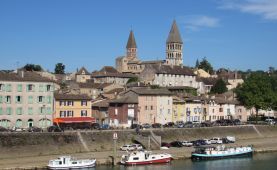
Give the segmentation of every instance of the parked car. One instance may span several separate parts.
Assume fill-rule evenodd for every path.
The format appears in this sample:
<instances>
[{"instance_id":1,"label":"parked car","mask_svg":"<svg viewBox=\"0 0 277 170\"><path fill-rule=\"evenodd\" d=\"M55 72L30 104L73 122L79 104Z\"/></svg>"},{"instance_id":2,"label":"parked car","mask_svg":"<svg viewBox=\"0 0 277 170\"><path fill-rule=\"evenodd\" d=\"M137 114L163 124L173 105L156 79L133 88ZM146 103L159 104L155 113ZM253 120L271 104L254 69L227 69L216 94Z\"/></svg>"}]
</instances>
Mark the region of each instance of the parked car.
<instances>
[{"instance_id":1,"label":"parked car","mask_svg":"<svg viewBox=\"0 0 277 170\"><path fill-rule=\"evenodd\" d=\"M101 125L98 123L92 123L91 125L91 129L99 129L97 130L101 129Z\"/></svg>"},{"instance_id":2,"label":"parked car","mask_svg":"<svg viewBox=\"0 0 277 170\"><path fill-rule=\"evenodd\" d=\"M216 137L215 137L210 140L211 142L211 144L222 144L224 142L220 139L222 138Z\"/></svg>"},{"instance_id":3,"label":"parked car","mask_svg":"<svg viewBox=\"0 0 277 170\"><path fill-rule=\"evenodd\" d=\"M205 145L210 145L211 143L212 142L208 139L203 139L203 140L205 143Z\"/></svg>"},{"instance_id":4,"label":"parked car","mask_svg":"<svg viewBox=\"0 0 277 170\"><path fill-rule=\"evenodd\" d=\"M138 127L140 129L142 129L142 126L138 124L132 124L130 128L132 129L136 129Z\"/></svg>"},{"instance_id":5,"label":"parked car","mask_svg":"<svg viewBox=\"0 0 277 170\"><path fill-rule=\"evenodd\" d=\"M163 125L163 127L170 128L174 127L175 123L174 125L174 122L167 122L167 123Z\"/></svg>"},{"instance_id":6,"label":"parked car","mask_svg":"<svg viewBox=\"0 0 277 170\"><path fill-rule=\"evenodd\" d=\"M173 147L183 147L183 146L182 142L178 141L174 141L169 144Z\"/></svg>"},{"instance_id":7,"label":"parked car","mask_svg":"<svg viewBox=\"0 0 277 170\"><path fill-rule=\"evenodd\" d=\"M189 121L190 122L186 122L184 125L185 128L192 128L193 127L193 123Z\"/></svg>"},{"instance_id":8,"label":"parked car","mask_svg":"<svg viewBox=\"0 0 277 170\"><path fill-rule=\"evenodd\" d=\"M238 119L234 119L233 122L234 125L241 125L242 124L240 120Z\"/></svg>"},{"instance_id":9,"label":"parked car","mask_svg":"<svg viewBox=\"0 0 277 170\"><path fill-rule=\"evenodd\" d=\"M265 119L266 124L271 125L273 125L277 123L273 120L275 119Z\"/></svg>"},{"instance_id":10,"label":"parked car","mask_svg":"<svg viewBox=\"0 0 277 170\"><path fill-rule=\"evenodd\" d=\"M200 126L203 127L211 127L212 126L211 122L205 121L207 122L201 122Z\"/></svg>"},{"instance_id":11,"label":"parked car","mask_svg":"<svg viewBox=\"0 0 277 170\"><path fill-rule=\"evenodd\" d=\"M151 128L151 125L147 123L143 123L145 124L142 124L142 128L146 128L145 129Z\"/></svg>"},{"instance_id":12,"label":"parked car","mask_svg":"<svg viewBox=\"0 0 277 170\"><path fill-rule=\"evenodd\" d=\"M110 129L110 128L109 124L102 124L101 129L102 130L106 130Z\"/></svg>"},{"instance_id":13,"label":"parked car","mask_svg":"<svg viewBox=\"0 0 277 170\"><path fill-rule=\"evenodd\" d=\"M143 150L143 149L142 145L138 144L134 144L131 146L135 149L133 150Z\"/></svg>"},{"instance_id":14,"label":"parked car","mask_svg":"<svg viewBox=\"0 0 277 170\"><path fill-rule=\"evenodd\" d=\"M175 127L180 128L184 128L185 127L185 123L182 121L177 121L175 125Z\"/></svg>"},{"instance_id":15,"label":"parked car","mask_svg":"<svg viewBox=\"0 0 277 170\"><path fill-rule=\"evenodd\" d=\"M194 146L193 145L193 143L188 141L182 141L182 145L188 147Z\"/></svg>"},{"instance_id":16,"label":"parked car","mask_svg":"<svg viewBox=\"0 0 277 170\"><path fill-rule=\"evenodd\" d=\"M201 146L202 145L200 141L198 140L194 140L196 141L191 141L192 144L193 142L193 146Z\"/></svg>"},{"instance_id":17,"label":"parked car","mask_svg":"<svg viewBox=\"0 0 277 170\"><path fill-rule=\"evenodd\" d=\"M31 126L33 127L30 127L26 130L29 132L43 132L43 129L35 126Z\"/></svg>"},{"instance_id":18,"label":"parked car","mask_svg":"<svg viewBox=\"0 0 277 170\"><path fill-rule=\"evenodd\" d=\"M47 129L48 132L62 132L63 131L60 127L56 126L49 126Z\"/></svg>"},{"instance_id":19,"label":"parked car","mask_svg":"<svg viewBox=\"0 0 277 170\"><path fill-rule=\"evenodd\" d=\"M155 123L151 125L153 126L151 127L156 128L161 128L163 126L159 123Z\"/></svg>"},{"instance_id":20,"label":"parked car","mask_svg":"<svg viewBox=\"0 0 277 170\"><path fill-rule=\"evenodd\" d=\"M170 148L171 147L170 143L163 142L162 141L161 146L164 147Z\"/></svg>"},{"instance_id":21,"label":"parked car","mask_svg":"<svg viewBox=\"0 0 277 170\"><path fill-rule=\"evenodd\" d=\"M10 130L13 132L25 132L27 130L25 128L15 127L14 127Z\"/></svg>"},{"instance_id":22,"label":"parked car","mask_svg":"<svg viewBox=\"0 0 277 170\"><path fill-rule=\"evenodd\" d=\"M235 141L235 137L231 136L227 136L227 137L222 138L222 142L225 143L235 143L236 139Z\"/></svg>"},{"instance_id":23,"label":"parked car","mask_svg":"<svg viewBox=\"0 0 277 170\"><path fill-rule=\"evenodd\" d=\"M133 145L123 145L123 146L119 148L123 151L131 151L135 150L135 146Z\"/></svg>"}]
</instances>

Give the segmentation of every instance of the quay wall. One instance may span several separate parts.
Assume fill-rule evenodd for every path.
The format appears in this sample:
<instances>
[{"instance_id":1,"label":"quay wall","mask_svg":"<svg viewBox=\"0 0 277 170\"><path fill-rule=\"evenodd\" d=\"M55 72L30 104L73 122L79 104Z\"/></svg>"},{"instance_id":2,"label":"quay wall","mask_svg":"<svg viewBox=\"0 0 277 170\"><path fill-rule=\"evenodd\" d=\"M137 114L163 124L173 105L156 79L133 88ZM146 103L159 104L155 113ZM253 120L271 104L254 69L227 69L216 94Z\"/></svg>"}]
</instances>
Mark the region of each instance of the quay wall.
<instances>
[{"instance_id":1,"label":"quay wall","mask_svg":"<svg viewBox=\"0 0 277 170\"><path fill-rule=\"evenodd\" d=\"M135 130L109 130L107 131L77 131L57 133L26 133L0 133L0 159L4 159L24 157L28 157L51 155L61 155L77 153L111 151L112 155L113 145L113 133L116 132L118 136L117 145L118 149L121 145L132 143L132 141L136 135ZM154 134L160 136L164 142L170 142L176 140L192 140L204 138L220 137L229 136L227 135L235 136L237 140L243 140L259 138L264 138L277 137L277 126L234 126L230 127L218 127L202 128L180 129L153 129ZM150 134L150 130L141 130L141 135L146 136Z\"/></svg>"}]
</instances>

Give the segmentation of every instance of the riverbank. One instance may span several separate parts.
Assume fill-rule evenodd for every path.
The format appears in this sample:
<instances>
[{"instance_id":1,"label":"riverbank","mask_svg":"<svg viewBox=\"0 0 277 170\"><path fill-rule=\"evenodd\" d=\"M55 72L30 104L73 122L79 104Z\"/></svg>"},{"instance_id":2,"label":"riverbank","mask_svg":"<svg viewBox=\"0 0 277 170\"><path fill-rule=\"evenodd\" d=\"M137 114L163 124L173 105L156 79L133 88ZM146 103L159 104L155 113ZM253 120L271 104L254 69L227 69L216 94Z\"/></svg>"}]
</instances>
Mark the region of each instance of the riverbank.
<instances>
[{"instance_id":1,"label":"riverbank","mask_svg":"<svg viewBox=\"0 0 277 170\"><path fill-rule=\"evenodd\" d=\"M96 158L98 165L111 163L111 159L108 157L112 155L112 135L114 131L105 131L101 132L82 132L82 140L72 137L73 134L77 136L79 135L72 132L63 134L0 134L1 143L0 158L0 169L14 169L18 168L27 169L41 168L45 167L50 159L54 159L60 155L71 155L78 158ZM277 127L263 126L252 127L249 126L245 127L220 127L212 128L190 129L167 129L163 131L159 130L154 131L155 134L162 136L162 141L183 140L192 140L202 138L210 138L216 136L220 137L230 135L236 136L237 140L235 144L230 144L229 146L253 145L256 152L270 152L277 151ZM185 159L190 158L190 155L193 148L188 148L185 147L181 148L171 148L168 150L158 150L152 151L157 153L166 152L172 154L175 159ZM135 132L131 131L117 131L119 136L118 147L124 144L132 142L131 141ZM110 145L96 150L92 143L97 143L97 146L106 145ZM118 150L117 155L117 161L124 152ZM46 135L47 139L44 140L35 138ZM94 136L94 141L89 141L88 135ZM50 139L49 135L54 135L55 138ZM27 139L27 143L19 143ZM127 138L123 139L119 139L125 135ZM40 142L34 141L30 142L29 140L37 140ZM11 141L11 146L7 145ZM86 151L86 146L87 148L90 151ZM11 137L15 135L15 139ZM62 150L62 148L66 148L66 150ZM48 153L43 151L48 150ZM103 141L102 144L98 142ZM25 139L19 138L19 136Z\"/></svg>"}]
</instances>

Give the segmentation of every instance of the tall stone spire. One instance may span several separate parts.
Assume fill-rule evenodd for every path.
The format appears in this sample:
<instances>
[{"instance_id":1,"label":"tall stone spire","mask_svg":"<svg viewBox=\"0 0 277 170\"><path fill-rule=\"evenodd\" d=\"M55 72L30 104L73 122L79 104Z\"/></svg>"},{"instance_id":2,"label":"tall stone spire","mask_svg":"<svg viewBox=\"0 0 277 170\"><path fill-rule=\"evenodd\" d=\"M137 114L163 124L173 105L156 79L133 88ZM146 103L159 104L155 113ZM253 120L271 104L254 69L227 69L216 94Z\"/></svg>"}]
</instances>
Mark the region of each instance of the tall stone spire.
<instances>
[{"instance_id":1,"label":"tall stone spire","mask_svg":"<svg viewBox=\"0 0 277 170\"><path fill-rule=\"evenodd\" d=\"M166 64L173 65L179 65L177 66L183 65L183 55L182 51L183 47L183 42L179 31L175 20L174 20L166 42Z\"/></svg>"},{"instance_id":2,"label":"tall stone spire","mask_svg":"<svg viewBox=\"0 0 277 170\"><path fill-rule=\"evenodd\" d=\"M176 23L176 20L174 20L169 34L167 39L166 43L178 43L183 44L181 36L179 32L179 30Z\"/></svg>"},{"instance_id":3,"label":"tall stone spire","mask_svg":"<svg viewBox=\"0 0 277 170\"><path fill-rule=\"evenodd\" d=\"M137 47L133 31L131 29L128 40L126 47L127 53L127 58L131 59L135 59L137 56Z\"/></svg>"}]
</instances>

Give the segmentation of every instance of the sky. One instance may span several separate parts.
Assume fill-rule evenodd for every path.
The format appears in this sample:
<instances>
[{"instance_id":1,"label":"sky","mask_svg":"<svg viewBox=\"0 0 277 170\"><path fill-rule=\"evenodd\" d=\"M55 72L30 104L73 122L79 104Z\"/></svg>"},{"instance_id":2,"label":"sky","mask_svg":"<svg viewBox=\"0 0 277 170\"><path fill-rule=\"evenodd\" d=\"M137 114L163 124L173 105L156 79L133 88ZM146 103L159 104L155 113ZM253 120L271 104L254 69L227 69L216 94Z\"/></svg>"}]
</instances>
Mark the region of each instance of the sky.
<instances>
[{"instance_id":1,"label":"sky","mask_svg":"<svg viewBox=\"0 0 277 170\"><path fill-rule=\"evenodd\" d=\"M271 66L277 68L277 0L147 0L47 0L0 0L0 70L7 69L15 69L28 63L39 64L46 70L53 71L56 63L62 62L66 67L66 72L71 72L83 66L90 71L98 70L107 65L114 66L116 57L125 55L128 36L131 29L133 30L138 48L138 55L140 60L160 60L165 59L165 44L172 22L176 19L184 43L183 54L183 65L188 66L194 66L197 59L207 58L215 69L226 68L233 70L266 70Z\"/></svg>"}]
</instances>

